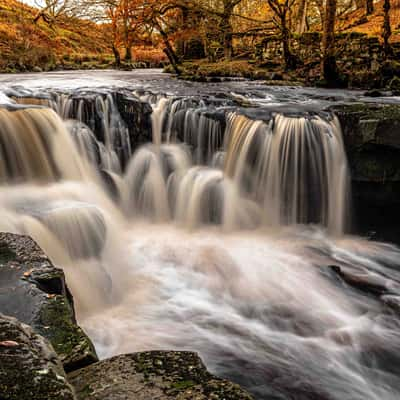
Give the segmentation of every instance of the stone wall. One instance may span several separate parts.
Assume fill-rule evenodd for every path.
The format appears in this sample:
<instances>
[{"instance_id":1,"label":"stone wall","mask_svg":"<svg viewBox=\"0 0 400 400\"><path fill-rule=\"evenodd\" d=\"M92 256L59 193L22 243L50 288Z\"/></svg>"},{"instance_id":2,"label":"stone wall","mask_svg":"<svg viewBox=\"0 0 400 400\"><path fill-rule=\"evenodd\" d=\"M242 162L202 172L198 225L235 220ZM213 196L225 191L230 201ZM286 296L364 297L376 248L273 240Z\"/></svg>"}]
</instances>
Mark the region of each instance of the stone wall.
<instances>
[{"instance_id":1,"label":"stone wall","mask_svg":"<svg viewBox=\"0 0 400 400\"><path fill-rule=\"evenodd\" d=\"M365 34L351 32L353 33L343 33L336 35L337 51L337 62L340 69L348 69L352 68L369 70L373 72L378 71L380 64L383 60L383 48L377 37L369 37ZM295 36L291 43L293 53L296 54L305 65L318 64L321 58L321 34L317 32L310 32L299 36ZM267 61L279 64L283 62L282 53L283 53L282 46L279 36L269 36L257 45L256 58L260 61L265 62Z\"/></svg>"}]
</instances>

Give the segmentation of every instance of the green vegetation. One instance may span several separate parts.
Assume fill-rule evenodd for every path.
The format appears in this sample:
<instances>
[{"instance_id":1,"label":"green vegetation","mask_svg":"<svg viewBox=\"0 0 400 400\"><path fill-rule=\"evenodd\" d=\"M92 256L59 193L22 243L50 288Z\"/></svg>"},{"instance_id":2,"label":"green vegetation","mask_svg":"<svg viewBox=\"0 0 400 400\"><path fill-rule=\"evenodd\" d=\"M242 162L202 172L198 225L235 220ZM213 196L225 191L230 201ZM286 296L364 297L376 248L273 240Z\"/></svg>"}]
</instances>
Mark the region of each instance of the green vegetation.
<instances>
[{"instance_id":1,"label":"green vegetation","mask_svg":"<svg viewBox=\"0 0 400 400\"><path fill-rule=\"evenodd\" d=\"M63 363L64 368L67 372L90 364L97 361L97 356L95 352L94 347L90 340L79 326L74 322L73 309L64 296L54 295L50 295L47 305L42 308L39 319L35 322L38 332L44 336L50 341Z\"/></svg>"}]
</instances>

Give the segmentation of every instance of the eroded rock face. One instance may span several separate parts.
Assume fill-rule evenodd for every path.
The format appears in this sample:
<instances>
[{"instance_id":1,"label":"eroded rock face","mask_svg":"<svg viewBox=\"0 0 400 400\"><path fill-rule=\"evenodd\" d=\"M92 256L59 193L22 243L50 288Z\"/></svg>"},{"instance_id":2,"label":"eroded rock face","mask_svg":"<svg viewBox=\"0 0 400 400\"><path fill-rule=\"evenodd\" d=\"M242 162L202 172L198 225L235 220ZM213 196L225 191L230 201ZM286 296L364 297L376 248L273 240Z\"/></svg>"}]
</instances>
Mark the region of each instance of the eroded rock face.
<instances>
[{"instance_id":1,"label":"eroded rock face","mask_svg":"<svg viewBox=\"0 0 400 400\"><path fill-rule=\"evenodd\" d=\"M60 362L50 343L32 330L29 326L22 324L14 318L8 317L0 314L0 399L6 400L76 400L72 387L67 382L64 371Z\"/></svg>"},{"instance_id":2,"label":"eroded rock face","mask_svg":"<svg viewBox=\"0 0 400 400\"><path fill-rule=\"evenodd\" d=\"M81 121L89 127L99 141L105 144L110 141L118 156L124 166L128 160L125 147L128 146L125 129L129 138L129 144L132 152L141 144L151 141L152 134L151 119L152 108L149 104L141 101L128 90L109 90L100 89L96 90L77 90L71 93L57 94L53 93L59 105L58 111L63 118L71 118Z\"/></svg>"},{"instance_id":3,"label":"eroded rock face","mask_svg":"<svg viewBox=\"0 0 400 400\"><path fill-rule=\"evenodd\" d=\"M93 346L90 340L83 331L76 323L72 297L66 285L63 271L53 266L48 258L30 237L5 233L0 233L0 312L16 318L20 321L29 325L37 332L49 340L60 358L66 371L71 371L88 365L98 360Z\"/></svg>"},{"instance_id":4,"label":"eroded rock face","mask_svg":"<svg viewBox=\"0 0 400 400\"><path fill-rule=\"evenodd\" d=\"M251 396L237 385L214 376L209 373L196 353L171 351L152 351L118 356L97 363L78 371L69 374L69 380L75 388L79 400L120 400L124 399L147 400L170 400L174 399L181 400L212 400L251 400Z\"/></svg>"},{"instance_id":5,"label":"eroded rock face","mask_svg":"<svg viewBox=\"0 0 400 400\"><path fill-rule=\"evenodd\" d=\"M352 174L353 208L360 230L371 230L385 233L378 233L377 238L400 243L400 215L398 211L400 206L400 104L359 103L333 105L330 110L335 112L341 123L347 153Z\"/></svg>"}]
</instances>

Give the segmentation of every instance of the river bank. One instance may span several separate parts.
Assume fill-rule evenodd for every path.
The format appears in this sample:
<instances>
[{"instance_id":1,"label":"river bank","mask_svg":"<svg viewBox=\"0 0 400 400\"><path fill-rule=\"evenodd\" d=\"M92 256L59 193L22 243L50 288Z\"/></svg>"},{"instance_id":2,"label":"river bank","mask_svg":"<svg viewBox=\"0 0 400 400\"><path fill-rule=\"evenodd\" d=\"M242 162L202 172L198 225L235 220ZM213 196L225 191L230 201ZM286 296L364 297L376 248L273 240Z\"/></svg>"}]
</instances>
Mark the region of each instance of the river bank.
<instances>
[{"instance_id":1,"label":"river bank","mask_svg":"<svg viewBox=\"0 0 400 400\"><path fill-rule=\"evenodd\" d=\"M324 82L320 77L317 62L306 65L303 64L294 69L288 70L284 68L283 64L275 61L265 61L245 60L222 61L215 63L211 63L206 60L200 60L182 63L179 67L180 71L179 79L190 81L205 82L217 82L222 79L227 78L247 79L260 81L267 85L294 86L321 87L320 88L328 87L341 89L360 90L371 91L372 95L378 91L388 91L396 95L400 92L400 64L394 60L388 60L381 63L380 67L368 73L361 72L357 69L348 69L346 73L341 74L336 82ZM174 73L174 69L170 65L165 68L165 72Z\"/></svg>"}]
</instances>

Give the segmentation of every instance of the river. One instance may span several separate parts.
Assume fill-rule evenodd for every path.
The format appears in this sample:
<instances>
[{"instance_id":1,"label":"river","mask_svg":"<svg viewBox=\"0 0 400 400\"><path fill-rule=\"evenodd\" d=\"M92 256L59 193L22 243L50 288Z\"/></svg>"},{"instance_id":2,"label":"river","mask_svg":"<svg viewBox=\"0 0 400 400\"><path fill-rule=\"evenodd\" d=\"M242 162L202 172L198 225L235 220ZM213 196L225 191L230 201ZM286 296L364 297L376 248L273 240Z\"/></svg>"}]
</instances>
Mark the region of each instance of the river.
<instances>
[{"instance_id":1,"label":"river","mask_svg":"<svg viewBox=\"0 0 400 400\"><path fill-rule=\"evenodd\" d=\"M56 265L63 268L75 300L79 323L93 340L100 357L153 349L197 350L211 371L241 384L258 399L331 400L398 400L400 393L400 248L351 234L351 180L339 120L325 107L340 101L372 101L360 92L271 86L240 80L200 84L181 81L155 70L140 70L132 72L80 71L0 76L0 230L32 235ZM381 102L398 102L397 98L384 98ZM127 121L124 113L138 119Z\"/></svg>"}]
</instances>

